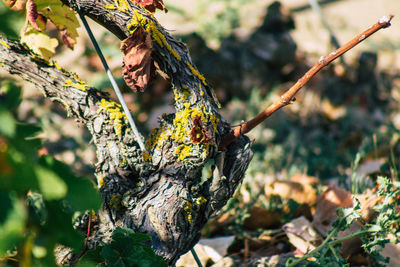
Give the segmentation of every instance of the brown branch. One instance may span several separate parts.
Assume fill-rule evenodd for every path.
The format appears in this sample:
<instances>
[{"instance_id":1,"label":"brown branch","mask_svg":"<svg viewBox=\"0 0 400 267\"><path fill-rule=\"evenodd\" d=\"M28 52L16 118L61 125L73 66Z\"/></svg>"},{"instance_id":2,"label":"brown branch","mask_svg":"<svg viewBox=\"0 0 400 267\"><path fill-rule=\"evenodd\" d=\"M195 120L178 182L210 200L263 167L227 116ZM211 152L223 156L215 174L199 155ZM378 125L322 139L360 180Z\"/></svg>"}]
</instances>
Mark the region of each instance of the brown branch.
<instances>
[{"instance_id":1,"label":"brown branch","mask_svg":"<svg viewBox=\"0 0 400 267\"><path fill-rule=\"evenodd\" d=\"M390 26L391 19L395 16L391 15L382 17L378 22L368 29L355 37L350 41L327 56L325 57L321 57L317 63L287 91L275 102L260 113L257 116L250 120L241 124L228 134L223 137L219 147L220 150L222 150L236 139L252 130L255 127L261 123L278 110L283 107L293 102L295 94L317 73L323 68L329 64L334 60L379 30Z\"/></svg>"}]
</instances>

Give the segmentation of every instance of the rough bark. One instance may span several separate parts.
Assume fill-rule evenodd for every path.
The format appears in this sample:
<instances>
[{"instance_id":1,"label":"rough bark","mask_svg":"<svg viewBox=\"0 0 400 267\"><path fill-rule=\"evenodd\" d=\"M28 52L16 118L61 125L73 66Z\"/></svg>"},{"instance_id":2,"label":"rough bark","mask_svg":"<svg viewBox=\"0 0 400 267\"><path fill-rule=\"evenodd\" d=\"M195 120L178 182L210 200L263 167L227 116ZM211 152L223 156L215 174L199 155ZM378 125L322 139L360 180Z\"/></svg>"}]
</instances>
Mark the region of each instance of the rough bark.
<instances>
[{"instance_id":1,"label":"rough bark","mask_svg":"<svg viewBox=\"0 0 400 267\"><path fill-rule=\"evenodd\" d=\"M152 238L152 246L171 266L183 254L193 247L200 237L200 231L209 218L224 206L242 180L252 156L250 141L246 136L242 136L222 151L218 151L218 146L222 137L230 131L230 126L219 114L216 100L210 87L202 75L195 68L184 44L176 40L160 26L152 15L129 1L75 1L63 0L64 3L88 16L103 25L121 39L125 39L137 26L141 26L151 33L153 43L155 48L152 54L160 69L168 75L174 91L176 113L161 116L159 128L154 129L146 141L147 152L142 152L138 145L120 106L98 91L85 85L77 76L62 69L55 62L46 62L19 44L3 38L0 41L0 67L33 83L43 91L46 97L62 103L70 114L86 125L93 136L97 152L96 174L100 191L104 199L104 210L99 213L97 223L88 241L88 247L93 248L101 241L108 241L113 229L118 226L128 227L138 232L149 234ZM211 177L202 177L202 170L209 161L213 161ZM73 257L66 257L64 264L73 262Z\"/></svg>"}]
</instances>

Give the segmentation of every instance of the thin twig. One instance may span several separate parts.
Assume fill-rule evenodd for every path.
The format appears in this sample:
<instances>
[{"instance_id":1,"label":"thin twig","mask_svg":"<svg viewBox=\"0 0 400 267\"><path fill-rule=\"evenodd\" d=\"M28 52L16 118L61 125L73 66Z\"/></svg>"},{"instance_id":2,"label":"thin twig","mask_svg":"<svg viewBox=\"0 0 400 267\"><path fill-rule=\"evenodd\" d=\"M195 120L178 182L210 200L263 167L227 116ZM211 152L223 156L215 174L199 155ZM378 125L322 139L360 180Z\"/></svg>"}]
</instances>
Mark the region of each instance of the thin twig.
<instances>
[{"instance_id":1,"label":"thin twig","mask_svg":"<svg viewBox=\"0 0 400 267\"><path fill-rule=\"evenodd\" d=\"M368 29L354 38L350 41L338 49L327 56L321 57L315 65L287 91L275 102L255 117L237 127L228 134L223 137L219 147L220 150L222 150L240 136L245 134L261 123L278 110L292 102L296 93L318 72L334 60L379 30L390 26L390 22L393 17L393 15L382 17L378 22Z\"/></svg>"}]
</instances>

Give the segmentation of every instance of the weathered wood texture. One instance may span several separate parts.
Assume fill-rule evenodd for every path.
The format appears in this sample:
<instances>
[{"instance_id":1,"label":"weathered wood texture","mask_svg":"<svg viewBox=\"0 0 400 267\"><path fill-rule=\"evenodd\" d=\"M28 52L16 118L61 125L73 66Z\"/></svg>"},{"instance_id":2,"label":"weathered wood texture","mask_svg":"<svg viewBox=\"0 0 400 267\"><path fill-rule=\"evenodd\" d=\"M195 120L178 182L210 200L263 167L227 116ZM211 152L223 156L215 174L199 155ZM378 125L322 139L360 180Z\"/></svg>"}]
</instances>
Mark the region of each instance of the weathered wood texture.
<instances>
[{"instance_id":1,"label":"weathered wood texture","mask_svg":"<svg viewBox=\"0 0 400 267\"><path fill-rule=\"evenodd\" d=\"M252 156L250 140L244 136L236 140L223 151L217 149L222 136L230 132L230 125L220 116L216 100L209 85L202 75L198 73L190 58L185 45L175 39L159 25L151 14L127 1L75 1L63 0L64 3L88 16L103 25L121 39L126 38L138 25L151 33L154 46L153 57L161 70L168 75L175 95L175 113L161 116L160 121L160 128L154 129L146 141L147 152L142 152L138 145L120 106L98 91L88 87L75 75L63 70L55 63L43 61L21 45L3 38L0 44L0 67L33 83L43 91L46 96L63 104L70 114L86 125L93 136L97 151L96 174L104 201L104 210L99 213L96 225L88 241L88 247L93 248L101 241L108 241L112 230L118 226L128 227L138 232L149 234L152 238L152 247L171 265L183 254L193 247L200 237L200 230L212 215L219 211L233 195L236 188L241 182ZM213 162L210 177L202 177L202 170L209 161ZM71 263L75 257L67 257L65 263Z\"/></svg>"}]
</instances>

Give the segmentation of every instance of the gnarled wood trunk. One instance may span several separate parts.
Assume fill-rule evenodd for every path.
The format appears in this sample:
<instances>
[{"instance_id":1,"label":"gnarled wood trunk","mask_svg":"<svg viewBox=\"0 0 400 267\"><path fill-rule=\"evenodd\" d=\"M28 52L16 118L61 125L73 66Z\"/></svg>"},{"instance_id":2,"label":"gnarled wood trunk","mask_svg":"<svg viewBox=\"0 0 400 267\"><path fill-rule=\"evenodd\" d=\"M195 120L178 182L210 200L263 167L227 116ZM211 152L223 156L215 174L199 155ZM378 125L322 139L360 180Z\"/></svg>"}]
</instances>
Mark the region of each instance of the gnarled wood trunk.
<instances>
[{"instance_id":1,"label":"gnarled wood trunk","mask_svg":"<svg viewBox=\"0 0 400 267\"><path fill-rule=\"evenodd\" d=\"M98 158L96 174L104 201L104 210L99 212L97 224L89 239L89 248L93 248L101 241L108 241L114 228L118 226L128 227L138 232L149 234L152 238L152 247L171 265L198 241L201 229L213 214L219 211L233 195L236 188L241 182L252 156L250 140L244 135L231 144L223 151L217 151L222 136L231 131L230 126L219 114L217 101L205 78L198 72L192 62L184 44L174 39L167 31L162 28L151 14L129 1L94 0L78 1L63 0L64 3L101 24L121 39L127 38L136 27L142 27L151 34L154 48L152 56L162 71L168 75L175 95L175 113L161 116L160 127L154 129L146 141L147 152L141 151L120 106L101 93L92 88L84 87L77 88L74 83L83 83L74 75L59 68L56 64L42 60L19 44L2 38L4 44L0 45L0 67L37 85L51 99L61 102L70 113L86 125L93 136ZM210 160L212 164L212 176L202 178L202 170ZM193 133L204 135L194 141ZM123 116L120 121L114 119L116 114ZM66 258L65 264L71 263L74 258Z\"/></svg>"}]
</instances>

